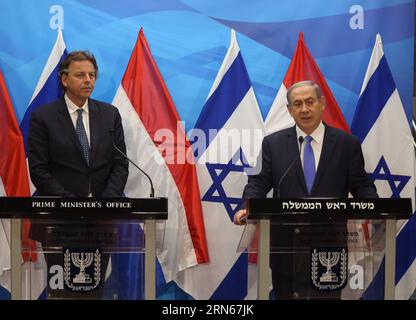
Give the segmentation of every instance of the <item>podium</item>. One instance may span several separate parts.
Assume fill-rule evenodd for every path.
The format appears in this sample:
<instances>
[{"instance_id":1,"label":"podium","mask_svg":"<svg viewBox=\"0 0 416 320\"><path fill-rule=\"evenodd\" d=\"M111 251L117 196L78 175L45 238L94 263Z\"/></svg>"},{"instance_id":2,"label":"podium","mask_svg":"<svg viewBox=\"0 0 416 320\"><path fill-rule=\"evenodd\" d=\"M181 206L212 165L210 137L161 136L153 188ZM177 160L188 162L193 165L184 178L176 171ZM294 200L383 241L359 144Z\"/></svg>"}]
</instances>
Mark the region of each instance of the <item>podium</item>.
<instances>
[{"instance_id":1,"label":"podium","mask_svg":"<svg viewBox=\"0 0 416 320\"><path fill-rule=\"evenodd\" d=\"M28 255L35 253L38 257L48 256L53 261L63 258L62 266L53 265L53 270L64 274L64 279L55 279L55 286L62 286L65 282L65 288L60 288L62 299L67 298L63 291L71 289L75 292L70 299L83 299L83 293L91 289L93 299L112 299L117 297L94 294L103 285L100 281L105 279L105 270L99 269L109 267L109 257L115 254L124 254L129 253L144 256L142 268L144 269L144 289L143 295L146 300L154 300L156 296L156 248L163 245L163 231L157 240L156 233L156 220L167 220L168 204L167 198L70 198L50 197L0 197L0 218L11 219L10 237L11 271L11 299L16 300L22 300L22 251ZM41 242L43 246L34 251L21 245L21 231L22 219L31 219L31 238ZM126 229L138 231L130 232L127 237L120 232ZM29 273L27 282L32 283L33 278ZM52 298L57 295L47 293L47 298ZM133 234L137 239L129 239ZM92 274L88 274L87 270L92 270ZM48 278L48 289L50 283Z\"/></svg>"},{"instance_id":2,"label":"podium","mask_svg":"<svg viewBox=\"0 0 416 320\"><path fill-rule=\"evenodd\" d=\"M384 298L389 300L395 298L395 270L396 224L398 220L411 218L412 212L411 199L325 199L321 198L289 199L265 198L267 199L249 199L247 209L249 213L247 224L241 238L238 250L257 254L257 283L258 299L265 300L269 299L269 290L270 286L269 269L270 263L277 269L282 279L289 279L287 286L294 286L293 299L327 299L334 292L336 297L341 298L345 291L349 294L346 299L360 298L365 291L365 285L384 265Z\"/></svg>"}]
</instances>

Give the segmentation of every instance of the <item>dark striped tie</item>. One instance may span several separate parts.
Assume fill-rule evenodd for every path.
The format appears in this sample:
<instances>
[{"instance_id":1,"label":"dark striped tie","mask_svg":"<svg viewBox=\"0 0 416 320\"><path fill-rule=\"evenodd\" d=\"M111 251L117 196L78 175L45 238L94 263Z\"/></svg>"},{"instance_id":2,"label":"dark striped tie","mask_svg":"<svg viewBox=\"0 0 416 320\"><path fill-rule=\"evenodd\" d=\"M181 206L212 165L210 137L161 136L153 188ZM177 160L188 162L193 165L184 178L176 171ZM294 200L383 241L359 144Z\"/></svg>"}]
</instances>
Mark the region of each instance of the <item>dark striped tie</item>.
<instances>
[{"instance_id":1,"label":"dark striped tie","mask_svg":"<svg viewBox=\"0 0 416 320\"><path fill-rule=\"evenodd\" d=\"M83 109L79 109L77 110L78 114L78 117L76 123L76 132L78 136L82 149L85 158L88 164L89 164L89 153L90 153L88 141L87 136L83 122L83 118L82 114L84 110Z\"/></svg>"}]
</instances>

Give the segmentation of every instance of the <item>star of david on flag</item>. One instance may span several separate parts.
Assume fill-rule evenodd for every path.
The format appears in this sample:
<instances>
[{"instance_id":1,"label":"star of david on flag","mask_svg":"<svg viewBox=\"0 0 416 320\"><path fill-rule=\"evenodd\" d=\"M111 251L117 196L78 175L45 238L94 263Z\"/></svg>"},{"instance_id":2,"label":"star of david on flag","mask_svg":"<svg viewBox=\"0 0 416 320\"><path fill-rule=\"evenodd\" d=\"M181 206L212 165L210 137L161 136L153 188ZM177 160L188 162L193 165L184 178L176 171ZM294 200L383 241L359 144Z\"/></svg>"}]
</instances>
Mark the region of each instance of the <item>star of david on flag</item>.
<instances>
[{"instance_id":1,"label":"star of david on flag","mask_svg":"<svg viewBox=\"0 0 416 320\"><path fill-rule=\"evenodd\" d=\"M223 182L230 174L235 173L242 174L246 168L251 168L245 157L242 149L240 148L234 155L227 164L215 163L207 163L206 166L212 180L212 184L203 197L202 201L218 202L223 204L230 218L230 221L233 221L234 214L236 213L242 201L241 197L228 196L222 184Z\"/></svg>"},{"instance_id":2,"label":"star of david on flag","mask_svg":"<svg viewBox=\"0 0 416 320\"><path fill-rule=\"evenodd\" d=\"M402 175L398 175L392 174L390 169L383 155L380 159L373 173L370 174L370 178L374 181L383 180L387 181L391 189L392 193L391 198L399 198L402 191L408 182L410 180L411 176Z\"/></svg>"},{"instance_id":3,"label":"star of david on flag","mask_svg":"<svg viewBox=\"0 0 416 320\"><path fill-rule=\"evenodd\" d=\"M255 282L248 278L248 259L246 253L237 252L238 245L243 231L241 227L233 224L232 219L234 212L240 203L243 189L247 181L246 170L253 166L259 152L263 135L263 121L258 105L237 41L235 32L232 29L230 45L222 64L210 91L208 97L189 140L194 141L194 150L197 142L192 139L198 132L209 138L208 142L204 143L203 150L197 159L197 170L199 186L202 197L202 205L210 259L209 263L184 270L177 284L195 299L253 299L256 291ZM240 138L230 145L227 144L231 132L237 133ZM253 137L249 139L243 137L244 129ZM204 138L196 141L206 141ZM214 136L208 132L215 132Z\"/></svg>"},{"instance_id":4,"label":"star of david on flag","mask_svg":"<svg viewBox=\"0 0 416 320\"><path fill-rule=\"evenodd\" d=\"M378 33L364 80L351 128L352 132L361 140L365 162L365 167L376 185L379 196L386 198L394 197L411 198L414 212L415 206L415 156L412 136L409 125L397 88L391 73L383 48L381 37ZM396 273L395 278L396 286L395 299L410 299L416 288L416 252L414 244L416 240L415 225L415 214L408 220L398 220L396 228ZM366 291L362 299L384 299L384 259L380 264L378 271L370 283L365 284ZM373 270L377 270L376 265Z\"/></svg>"}]
</instances>

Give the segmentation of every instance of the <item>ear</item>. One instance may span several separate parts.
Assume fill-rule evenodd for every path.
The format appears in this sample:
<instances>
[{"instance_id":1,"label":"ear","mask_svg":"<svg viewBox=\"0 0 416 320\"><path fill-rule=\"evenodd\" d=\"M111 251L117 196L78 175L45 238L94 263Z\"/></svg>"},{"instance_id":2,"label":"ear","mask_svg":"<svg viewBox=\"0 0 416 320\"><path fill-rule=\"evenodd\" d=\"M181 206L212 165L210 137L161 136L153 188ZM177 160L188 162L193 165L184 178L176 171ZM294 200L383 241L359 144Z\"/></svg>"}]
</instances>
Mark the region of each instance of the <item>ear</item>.
<instances>
[{"instance_id":1,"label":"ear","mask_svg":"<svg viewBox=\"0 0 416 320\"><path fill-rule=\"evenodd\" d=\"M293 118L292 111L293 113L293 109L288 103L286 106L289 113L292 118Z\"/></svg>"},{"instance_id":2,"label":"ear","mask_svg":"<svg viewBox=\"0 0 416 320\"><path fill-rule=\"evenodd\" d=\"M63 73L61 77L61 82L62 86L66 88L67 86L67 81L68 75L65 73Z\"/></svg>"},{"instance_id":3,"label":"ear","mask_svg":"<svg viewBox=\"0 0 416 320\"><path fill-rule=\"evenodd\" d=\"M325 96L321 96L320 101L320 102L322 105L322 109L326 109L325 108L326 101Z\"/></svg>"}]
</instances>

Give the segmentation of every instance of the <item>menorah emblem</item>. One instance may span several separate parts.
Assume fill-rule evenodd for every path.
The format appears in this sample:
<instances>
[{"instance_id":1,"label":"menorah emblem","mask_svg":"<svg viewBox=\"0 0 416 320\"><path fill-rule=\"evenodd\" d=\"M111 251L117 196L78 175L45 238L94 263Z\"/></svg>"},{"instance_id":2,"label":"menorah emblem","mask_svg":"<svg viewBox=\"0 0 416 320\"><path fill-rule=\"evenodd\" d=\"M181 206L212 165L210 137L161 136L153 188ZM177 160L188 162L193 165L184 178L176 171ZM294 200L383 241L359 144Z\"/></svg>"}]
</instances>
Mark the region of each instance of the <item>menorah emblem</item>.
<instances>
[{"instance_id":1,"label":"menorah emblem","mask_svg":"<svg viewBox=\"0 0 416 320\"><path fill-rule=\"evenodd\" d=\"M71 252L71 258L73 263L76 267L80 268L80 272L73 278L73 283L83 284L92 282L92 280L89 275L85 273L85 268L89 267L92 263L93 262L94 254L91 252L81 253L77 252L73 252L72 254Z\"/></svg>"},{"instance_id":2,"label":"menorah emblem","mask_svg":"<svg viewBox=\"0 0 416 320\"><path fill-rule=\"evenodd\" d=\"M339 261L340 257L340 252L319 252L319 262L327 268L325 274L324 272L320 278L321 283L322 282L337 282L338 278L335 273L332 272L331 268L336 265Z\"/></svg>"},{"instance_id":3,"label":"menorah emblem","mask_svg":"<svg viewBox=\"0 0 416 320\"><path fill-rule=\"evenodd\" d=\"M64 248L63 260L64 274L64 281L66 288L75 291L89 291L93 290L99 286L101 282L101 252L99 248ZM78 267L80 273L76 274L77 269L71 272L72 267Z\"/></svg>"},{"instance_id":4,"label":"menorah emblem","mask_svg":"<svg viewBox=\"0 0 416 320\"><path fill-rule=\"evenodd\" d=\"M319 290L339 290L345 287L347 281L348 253L348 248L344 247L336 248L338 247L333 247L329 248L312 248L311 255L311 278L313 286Z\"/></svg>"}]
</instances>

